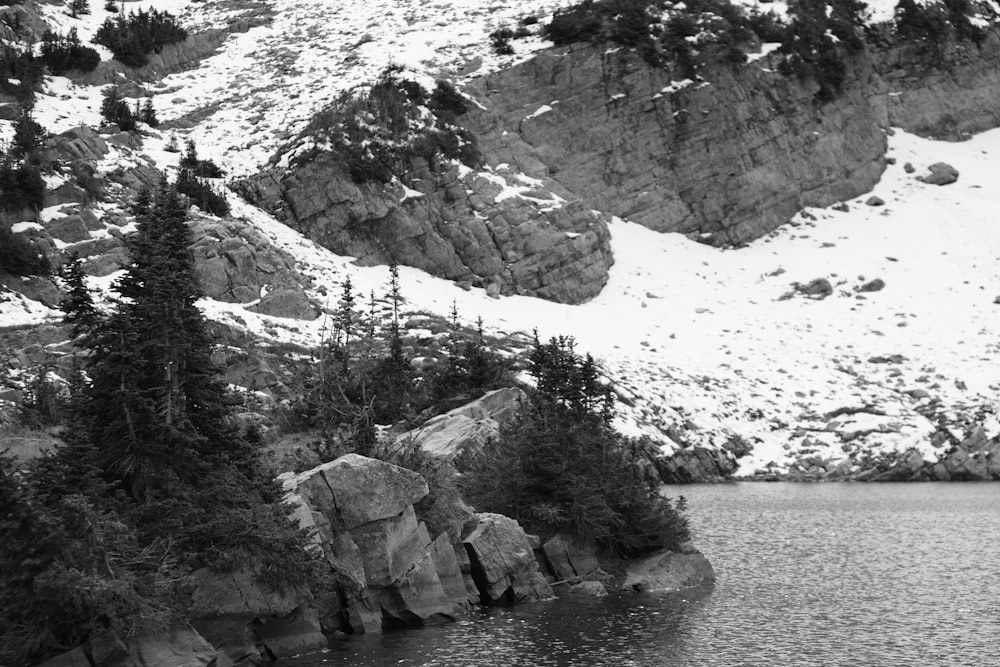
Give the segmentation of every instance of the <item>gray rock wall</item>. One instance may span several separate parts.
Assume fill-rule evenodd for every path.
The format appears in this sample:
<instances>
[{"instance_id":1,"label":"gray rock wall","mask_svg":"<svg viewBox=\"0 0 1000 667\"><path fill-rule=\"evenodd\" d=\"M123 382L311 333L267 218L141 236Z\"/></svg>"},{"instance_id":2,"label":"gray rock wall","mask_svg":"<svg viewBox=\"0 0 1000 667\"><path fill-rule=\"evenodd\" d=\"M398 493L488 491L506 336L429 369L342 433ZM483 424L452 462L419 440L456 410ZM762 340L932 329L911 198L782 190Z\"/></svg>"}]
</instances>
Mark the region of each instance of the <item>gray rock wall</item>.
<instances>
[{"instance_id":1,"label":"gray rock wall","mask_svg":"<svg viewBox=\"0 0 1000 667\"><path fill-rule=\"evenodd\" d=\"M883 170L886 142L880 126L879 107L868 98L874 84L871 64L865 57L853 62L849 85L835 102L819 106L814 100L816 85L768 70L777 66L715 64L703 71L704 83L672 84L670 69L650 67L632 52L588 45L547 51L524 63L475 82L468 90L488 109L471 114L469 122L491 164L509 162L535 178L550 178L596 209L628 218L657 231L696 233L715 243L736 243L756 238L789 220L804 205L826 205L871 189Z\"/></svg>"},{"instance_id":2,"label":"gray rock wall","mask_svg":"<svg viewBox=\"0 0 1000 667\"><path fill-rule=\"evenodd\" d=\"M595 296L607 281L607 271L613 261L605 221L579 202L560 203L544 192L541 201L519 197L502 197L503 185L473 173L462 177L454 167L436 175L425 168L413 185L421 190L405 191L401 185L355 184L334 155L322 154L289 172L271 171L240 184L241 193L285 222L336 253L357 257L362 265L387 264L392 261L424 270L434 275L484 288L494 294L527 294L561 302L577 303Z\"/></svg>"},{"instance_id":3,"label":"gray rock wall","mask_svg":"<svg viewBox=\"0 0 1000 667\"><path fill-rule=\"evenodd\" d=\"M947 43L938 51L927 45L892 45L878 51L874 60L875 68L883 83L878 101L885 106L885 116L888 124L927 137L949 140L963 140L975 133L1000 126L1000 107L996 103L1000 96L1000 33L990 32L981 45Z\"/></svg>"}]
</instances>

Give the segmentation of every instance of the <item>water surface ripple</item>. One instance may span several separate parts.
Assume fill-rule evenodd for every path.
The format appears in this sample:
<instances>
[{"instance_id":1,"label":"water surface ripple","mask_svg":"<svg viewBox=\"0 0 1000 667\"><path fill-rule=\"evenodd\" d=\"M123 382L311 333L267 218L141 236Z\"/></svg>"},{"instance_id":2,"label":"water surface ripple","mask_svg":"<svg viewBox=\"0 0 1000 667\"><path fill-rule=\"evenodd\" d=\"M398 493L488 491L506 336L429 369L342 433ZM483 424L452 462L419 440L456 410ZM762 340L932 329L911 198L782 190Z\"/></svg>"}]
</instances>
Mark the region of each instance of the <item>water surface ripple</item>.
<instances>
[{"instance_id":1,"label":"water surface ripple","mask_svg":"<svg viewBox=\"0 0 1000 667\"><path fill-rule=\"evenodd\" d=\"M303 667L350 665L555 667L586 666L851 666L958 665L1000 667L1000 484L738 484L670 487L688 498L696 543L715 565L719 580L713 588L674 594L629 594L599 599L572 599L476 612L456 624L373 636L354 636L334 642L330 651L281 663Z\"/></svg>"}]
</instances>

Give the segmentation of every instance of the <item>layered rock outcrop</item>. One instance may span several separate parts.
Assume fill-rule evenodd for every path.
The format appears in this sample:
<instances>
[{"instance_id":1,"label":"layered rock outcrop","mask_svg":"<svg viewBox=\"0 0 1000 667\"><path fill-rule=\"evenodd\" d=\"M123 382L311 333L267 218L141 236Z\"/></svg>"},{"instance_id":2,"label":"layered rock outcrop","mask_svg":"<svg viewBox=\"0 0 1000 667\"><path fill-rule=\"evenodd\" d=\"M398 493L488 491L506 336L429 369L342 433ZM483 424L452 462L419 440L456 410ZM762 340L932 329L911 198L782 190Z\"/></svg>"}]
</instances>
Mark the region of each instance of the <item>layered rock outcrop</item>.
<instances>
[{"instance_id":1,"label":"layered rock outcrop","mask_svg":"<svg viewBox=\"0 0 1000 667\"><path fill-rule=\"evenodd\" d=\"M562 202L550 193L538 192L529 197L518 194L502 177L471 173L463 175L454 167L433 174L425 164L418 166L411 190L398 184L355 183L337 158L331 154L321 154L288 172L272 170L241 183L240 192L287 224L335 252L357 257L362 265L386 264L392 261L418 268L438 276L484 288L492 294L526 294L561 302L578 303L596 295L607 280L607 271L612 261L605 221L580 202Z\"/></svg>"},{"instance_id":2,"label":"layered rock outcrop","mask_svg":"<svg viewBox=\"0 0 1000 667\"><path fill-rule=\"evenodd\" d=\"M274 248L269 242L253 229L236 222L199 219L192 228L194 239L192 247L197 274L206 296L225 302L249 304L247 309L261 313L281 317L310 320L319 316L319 307L311 302L304 289L309 283L294 267L294 260Z\"/></svg>"},{"instance_id":3,"label":"layered rock outcrop","mask_svg":"<svg viewBox=\"0 0 1000 667\"><path fill-rule=\"evenodd\" d=\"M476 81L467 89L487 108L471 113L466 123L476 134L490 164L511 163L533 178L550 178L595 209L625 217L657 231L695 233L715 243L737 243L756 238L789 220L803 205L822 206L869 190L882 173L886 145L878 106L869 97L875 82L870 62L864 57L850 63L849 83L836 101L820 106L814 100L816 85L755 65L740 67L717 63L704 70L702 83L672 81L670 69L652 67L630 51L581 44L544 52L524 63Z\"/></svg>"},{"instance_id":4,"label":"layered rock outcrop","mask_svg":"<svg viewBox=\"0 0 1000 667\"><path fill-rule=\"evenodd\" d=\"M458 121L476 136L489 170L460 176L454 169L435 174L418 169L413 189L354 184L331 154L321 154L286 171L270 171L243 184L247 196L329 248L368 263L399 262L500 293L522 293L571 303L587 299L602 287L611 258L604 223L590 216L589 209L625 217L658 231L687 233L712 244L740 244L772 231L806 206L824 206L868 192L885 170L885 132L891 125L942 138L959 138L1000 123L1000 114L991 102L1000 92L1000 39L993 31L980 46L949 43L938 47L894 43L891 35L881 37L859 52L841 54L848 68L845 83L835 99L818 103L816 81L778 73L783 55L769 55L742 66L720 61L702 68L700 81L675 80L669 67L651 67L632 51L588 44L546 50L523 63L468 83L463 90L479 103Z\"/></svg>"},{"instance_id":5,"label":"layered rock outcrop","mask_svg":"<svg viewBox=\"0 0 1000 667\"><path fill-rule=\"evenodd\" d=\"M425 481L418 474L385 462L351 454L300 474L285 476L284 485L299 525L311 533L314 547L324 557L338 583L338 598L319 603L322 627L327 631L376 632L386 627L428 625L452 620L462 607L472 602L517 601L550 598L551 590L539 572L524 532L514 520L499 515L479 514L463 530L464 537L454 543L446 532L432 540L425 525L416 518L413 505L429 492Z\"/></svg>"},{"instance_id":6,"label":"layered rock outcrop","mask_svg":"<svg viewBox=\"0 0 1000 667\"><path fill-rule=\"evenodd\" d=\"M965 139L975 133L1000 126L1000 110L995 103L1000 95L1000 34L995 30L987 33L981 44L948 42L937 47L929 43L896 44L887 36L887 46L875 50L874 66L881 80L877 101L885 107L885 121L890 126L902 128L919 135L938 139L955 140Z\"/></svg>"}]
</instances>

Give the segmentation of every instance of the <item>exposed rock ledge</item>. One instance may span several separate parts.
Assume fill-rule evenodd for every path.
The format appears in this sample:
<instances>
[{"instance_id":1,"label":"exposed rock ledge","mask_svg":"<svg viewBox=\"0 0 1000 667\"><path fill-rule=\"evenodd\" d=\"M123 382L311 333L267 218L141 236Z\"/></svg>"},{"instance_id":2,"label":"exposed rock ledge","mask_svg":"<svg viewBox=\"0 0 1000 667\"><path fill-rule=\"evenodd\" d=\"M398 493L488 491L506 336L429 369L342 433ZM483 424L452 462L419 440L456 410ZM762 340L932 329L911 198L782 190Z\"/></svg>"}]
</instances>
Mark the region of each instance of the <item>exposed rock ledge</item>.
<instances>
[{"instance_id":1,"label":"exposed rock ledge","mask_svg":"<svg viewBox=\"0 0 1000 667\"><path fill-rule=\"evenodd\" d=\"M355 184L334 155L322 154L289 172L270 170L237 185L244 196L332 251L356 257L362 265L386 264L392 261L418 268L432 274L485 289L491 294L526 294L560 302L579 303L596 295L606 282L612 258L605 221L580 202L563 203L547 192L530 198L504 196L503 180L476 174L461 176L454 167L435 174L419 163L412 191L397 184Z\"/></svg>"},{"instance_id":2,"label":"exposed rock ledge","mask_svg":"<svg viewBox=\"0 0 1000 667\"><path fill-rule=\"evenodd\" d=\"M265 172L243 183L244 195L325 246L369 264L392 260L502 294L519 293L575 304L595 295L606 281L611 259L605 222L590 210L623 216L657 231L687 233L712 244L737 244L757 238L784 223L805 206L824 206L865 193L876 183L885 167L886 129L893 126L945 138L957 138L1000 124L1000 114L992 102L1000 92L1000 39L994 31L978 48L950 43L936 56L918 46L883 43L845 57L849 69L845 85L835 101L816 103L817 83L778 73L778 55L742 66L720 63L705 67L701 83L674 81L670 69L651 67L629 50L582 44L544 51L523 63L472 82L464 88L480 104L458 120L475 134L492 173L470 174L417 172L415 197L398 186L355 185L331 155L321 154L290 169Z\"/></svg>"}]
</instances>

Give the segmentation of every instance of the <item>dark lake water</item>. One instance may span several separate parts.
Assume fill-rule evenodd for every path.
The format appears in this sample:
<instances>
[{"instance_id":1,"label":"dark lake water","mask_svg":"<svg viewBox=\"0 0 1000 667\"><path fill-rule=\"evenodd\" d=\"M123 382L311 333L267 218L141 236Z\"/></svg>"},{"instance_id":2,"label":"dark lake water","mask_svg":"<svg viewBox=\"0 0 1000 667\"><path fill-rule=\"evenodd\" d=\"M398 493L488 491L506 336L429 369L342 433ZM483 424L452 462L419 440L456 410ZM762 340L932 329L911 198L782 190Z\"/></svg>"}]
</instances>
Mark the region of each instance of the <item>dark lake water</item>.
<instances>
[{"instance_id":1,"label":"dark lake water","mask_svg":"<svg viewBox=\"0 0 1000 667\"><path fill-rule=\"evenodd\" d=\"M457 666L790 666L962 665L1000 667L1000 484L788 484L741 483L670 488L687 496L696 543L716 567L718 582L712 589L665 595L629 594L594 600L571 599L477 612L455 624L374 636L351 636L334 644L330 651L280 663L302 667L342 665Z\"/></svg>"}]
</instances>

